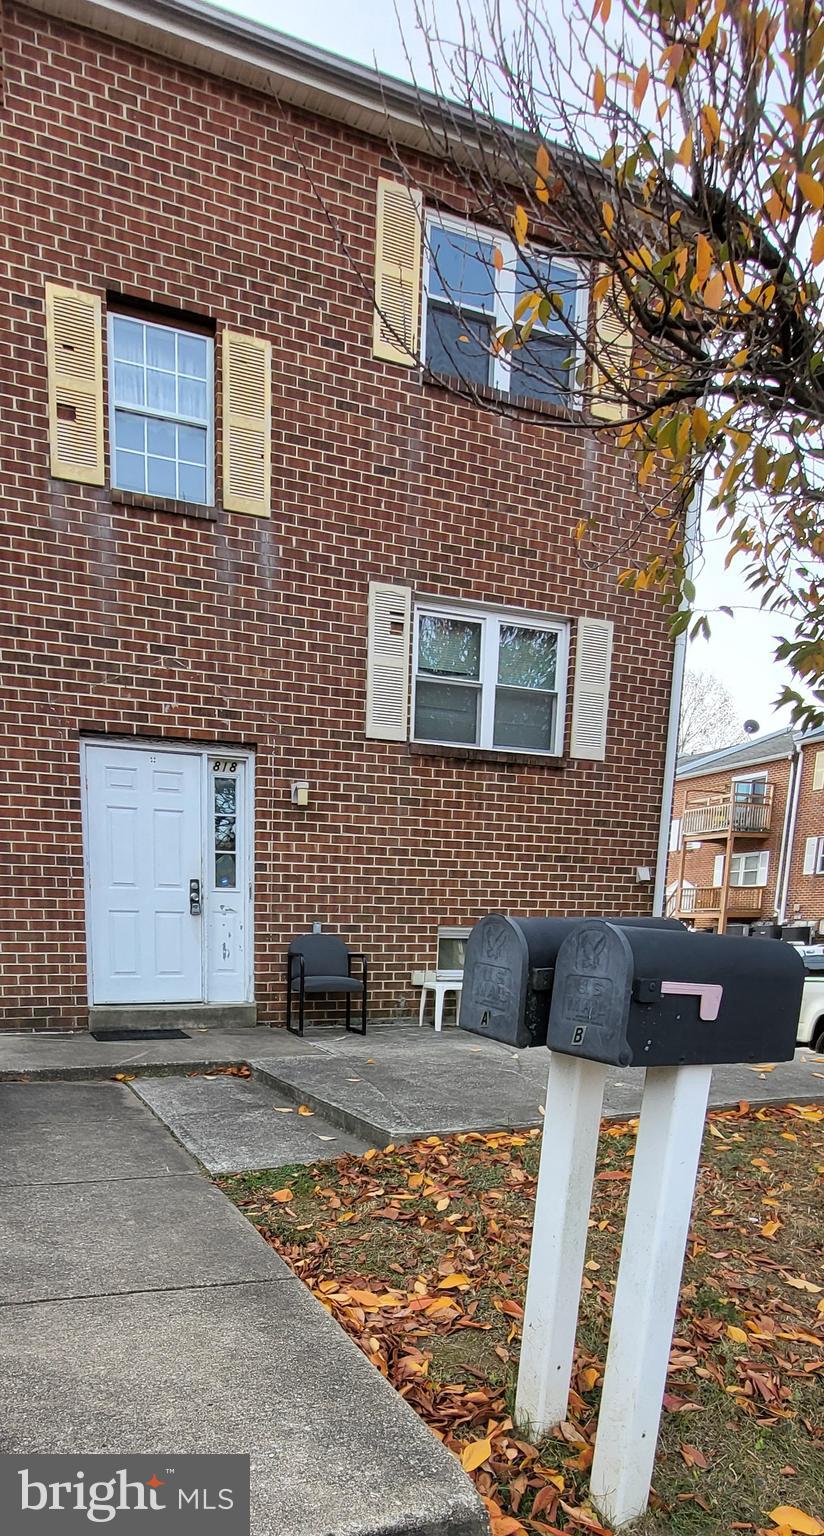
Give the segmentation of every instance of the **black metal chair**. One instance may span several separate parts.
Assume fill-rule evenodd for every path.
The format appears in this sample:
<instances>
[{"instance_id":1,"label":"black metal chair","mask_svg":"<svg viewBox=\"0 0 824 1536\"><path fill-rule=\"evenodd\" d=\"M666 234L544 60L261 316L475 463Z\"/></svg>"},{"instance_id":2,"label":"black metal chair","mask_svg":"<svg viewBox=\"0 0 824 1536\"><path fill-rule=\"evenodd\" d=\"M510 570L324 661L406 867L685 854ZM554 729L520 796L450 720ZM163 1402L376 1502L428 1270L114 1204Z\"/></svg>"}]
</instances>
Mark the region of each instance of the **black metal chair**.
<instances>
[{"instance_id":1,"label":"black metal chair","mask_svg":"<svg viewBox=\"0 0 824 1536\"><path fill-rule=\"evenodd\" d=\"M352 1030L351 1005L353 996L361 997L361 1015L360 1034L366 1034L368 969L367 958L363 953L350 951L342 939L335 934L312 934L298 936L289 945L286 968L286 1024L289 1031L303 1036L304 1029L305 998L307 994L346 994L346 1030ZM292 1000L296 993L299 1001L298 1028L294 1029L292 1023ZM353 976L351 970L352 959L361 961L361 976Z\"/></svg>"}]
</instances>

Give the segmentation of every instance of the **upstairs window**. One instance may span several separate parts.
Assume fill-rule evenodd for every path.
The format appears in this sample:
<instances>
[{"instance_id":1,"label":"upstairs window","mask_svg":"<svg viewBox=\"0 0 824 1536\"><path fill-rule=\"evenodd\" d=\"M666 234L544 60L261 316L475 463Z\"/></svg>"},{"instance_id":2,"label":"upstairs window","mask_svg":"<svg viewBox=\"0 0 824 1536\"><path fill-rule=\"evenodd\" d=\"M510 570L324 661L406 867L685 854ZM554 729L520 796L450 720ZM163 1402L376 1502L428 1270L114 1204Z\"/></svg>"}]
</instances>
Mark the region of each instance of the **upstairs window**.
<instances>
[{"instance_id":1,"label":"upstairs window","mask_svg":"<svg viewBox=\"0 0 824 1536\"><path fill-rule=\"evenodd\" d=\"M492 386L518 400L538 399L560 407L574 403L576 370L580 361L575 341L585 324L587 294L584 273L575 262L540 251L520 252L506 237L445 216L431 217L427 226L427 259L425 275L425 362L432 371L476 386ZM536 321L523 345L510 350L496 350L496 334L526 320L528 312L518 312L519 303L534 291L554 295L554 311L544 322Z\"/></svg>"},{"instance_id":2,"label":"upstairs window","mask_svg":"<svg viewBox=\"0 0 824 1536\"><path fill-rule=\"evenodd\" d=\"M111 313L109 324L109 374L112 487L185 502L212 505L214 498L213 337L197 331L121 313Z\"/></svg>"},{"instance_id":3,"label":"upstairs window","mask_svg":"<svg viewBox=\"0 0 824 1536\"><path fill-rule=\"evenodd\" d=\"M567 644L566 626L523 615L504 616L422 607L416 611L414 645L414 740L552 755L562 750Z\"/></svg>"}]
</instances>

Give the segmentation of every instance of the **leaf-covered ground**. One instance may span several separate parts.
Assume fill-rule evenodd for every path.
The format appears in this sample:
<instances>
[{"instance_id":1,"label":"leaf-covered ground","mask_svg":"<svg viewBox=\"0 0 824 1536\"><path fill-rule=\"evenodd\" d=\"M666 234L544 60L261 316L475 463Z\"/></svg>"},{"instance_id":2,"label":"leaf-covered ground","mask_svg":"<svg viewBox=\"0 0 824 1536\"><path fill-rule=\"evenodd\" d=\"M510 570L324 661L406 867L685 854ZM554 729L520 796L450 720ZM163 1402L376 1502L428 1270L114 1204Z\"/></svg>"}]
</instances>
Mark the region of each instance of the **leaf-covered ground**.
<instances>
[{"instance_id":1,"label":"leaf-covered ground","mask_svg":"<svg viewBox=\"0 0 824 1536\"><path fill-rule=\"evenodd\" d=\"M587 1505L587 1488L619 1246L638 1121L603 1124L568 1422L537 1446L518 1437L511 1420L540 1142L540 1132L436 1137L332 1163L222 1179L222 1186L386 1377L461 1460L487 1503L494 1536L542 1536L604 1529ZM812 1106L748 1107L709 1115L670 1365L651 1510L637 1528L647 1536L708 1536L721 1531L824 1534L824 1277L821 1192L824 1169L824 1110Z\"/></svg>"}]
</instances>

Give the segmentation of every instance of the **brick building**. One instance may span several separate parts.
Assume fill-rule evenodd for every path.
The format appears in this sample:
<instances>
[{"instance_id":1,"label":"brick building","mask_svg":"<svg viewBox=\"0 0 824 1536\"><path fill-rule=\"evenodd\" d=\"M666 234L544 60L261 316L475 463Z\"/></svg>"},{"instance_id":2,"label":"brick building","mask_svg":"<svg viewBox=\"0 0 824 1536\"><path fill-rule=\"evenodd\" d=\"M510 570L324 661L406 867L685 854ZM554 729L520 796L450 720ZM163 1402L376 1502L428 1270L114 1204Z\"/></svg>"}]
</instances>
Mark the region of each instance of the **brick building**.
<instances>
[{"instance_id":1,"label":"brick building","mask_svg":"<svg viewBox=\"0 0 824 1536\"><path fill-rule=\"evenodd\" d=\"M622 542L635 481L608 433L564 431L573 385L559 364L554 392L520 411L529 385L502 361L476 385L491 400L506 391L515 407L501 415L438 384L451 336L435 281L420 257L420 210L467 264L504 236L461 223L465 192L425 150L412 90L191 0L37 0L30 6L3 1L2 59L11 350L2 383L4 725L6 765L2 836L7 870L0 976L0 1026L15 1029L84 1027L91 1007L221 1004L269 1022L281 1019L285 944L316 921L370 955L373 1013L400 1018L413 1008L412 968L434 963L439 928L466 928L487 910L648 913L659 838L674 651L655 595L617 590L623 556L582 564L572 538L579 516L596 509L604 548ZM400 145L424 197L418 205L399 175L389 141ZM495 290L477 324L491 324L500 296ZM575 303L588 301L559 255ZM372 273L383 298L384 321L375 318ZM430 372L412 357L419 335Z\"/></svg>"},{"instance_id":2,"label":"brick building","mask_svg":"<svg viewBox=\"0 0 824 1536\"><path fill-rule=\"evenodd\" d=\"M824 933L824 730L800 735L787 728L728 749L681 758L676 773L667 881L667 910L697 927L715 929L725 922L750 924L759 921L807 925Z\"/></svg>"}]
</instances>

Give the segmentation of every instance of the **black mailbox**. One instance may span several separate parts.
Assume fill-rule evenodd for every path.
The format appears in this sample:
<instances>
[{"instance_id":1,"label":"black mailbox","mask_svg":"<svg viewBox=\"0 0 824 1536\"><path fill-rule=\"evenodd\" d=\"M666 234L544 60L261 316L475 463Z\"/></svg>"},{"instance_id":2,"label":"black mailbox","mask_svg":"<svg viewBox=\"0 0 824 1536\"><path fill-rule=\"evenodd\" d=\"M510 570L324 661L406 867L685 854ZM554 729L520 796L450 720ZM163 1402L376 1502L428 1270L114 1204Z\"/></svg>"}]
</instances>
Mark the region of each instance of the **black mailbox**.
<instances>
[{"instance_id":1,"label":"black mailbox","mask_svg":"<svg viewBox=\"0 0 824 1536\"><path fill-rule=\"evenodd\" d=\"M466 948L460 1016L461 1029L519 1047L545 1045L556 957L563 942L586 918L511 918L498 913L483 917L470 934ZM665 929L683 937L688 931L677 919L615 918L620 926Z\"/></svg>"},{"instance_id":2,"label":"black mailbox","mask_svg":"<svg viewBox=\"0 0 824 1536\"><path fill-rule=\"evenodd\" d=\"M566 937L557 954L548 1032L549 1049L618 1066L663 1066L787 1060L793 1057L804 979L803 959L789 946L755 938L746 945L727 935L693 934L689 938L650 929L627 928L608 921L593 920L579 925Z\"/></svg>"}]
</instances>

